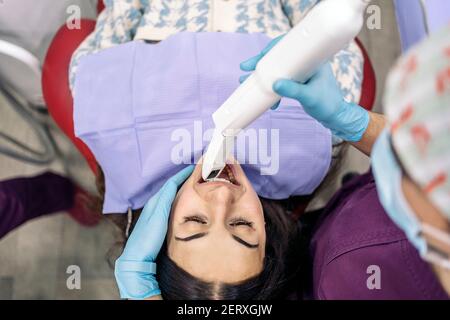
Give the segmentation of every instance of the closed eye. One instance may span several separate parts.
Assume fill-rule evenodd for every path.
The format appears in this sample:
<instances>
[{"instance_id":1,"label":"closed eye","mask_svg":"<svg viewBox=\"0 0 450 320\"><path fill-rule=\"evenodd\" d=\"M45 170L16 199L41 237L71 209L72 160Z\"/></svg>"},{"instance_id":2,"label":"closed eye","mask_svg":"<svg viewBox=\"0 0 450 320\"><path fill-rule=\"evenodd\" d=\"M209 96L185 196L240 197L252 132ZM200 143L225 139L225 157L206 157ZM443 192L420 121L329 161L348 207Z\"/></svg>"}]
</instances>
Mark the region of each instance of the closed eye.
<instances>
[{"instance_id":1,"label":"closed eye","mask_svg":"<svg viewBox=\"0 0 450 320\"><path fill-rule=\"evenodd\" d=\"M229 225L233 227L241 226L245 226L248 227L253 228L253 222L248 221L242 218L236 218L231 221L230 221Z\"/></svg>"},{"instance_id":2,"label":"closed eye","mask_svg":"<svg viewBox=\"0 0 450 320\"><path fill-rule=\"evenodd\" d=\"M207 221L204 217L196 215L194 216L190 216L184 217L184 223L189 222L193 222L201 224L207 224Z\"/></svg>"}]
</instances>

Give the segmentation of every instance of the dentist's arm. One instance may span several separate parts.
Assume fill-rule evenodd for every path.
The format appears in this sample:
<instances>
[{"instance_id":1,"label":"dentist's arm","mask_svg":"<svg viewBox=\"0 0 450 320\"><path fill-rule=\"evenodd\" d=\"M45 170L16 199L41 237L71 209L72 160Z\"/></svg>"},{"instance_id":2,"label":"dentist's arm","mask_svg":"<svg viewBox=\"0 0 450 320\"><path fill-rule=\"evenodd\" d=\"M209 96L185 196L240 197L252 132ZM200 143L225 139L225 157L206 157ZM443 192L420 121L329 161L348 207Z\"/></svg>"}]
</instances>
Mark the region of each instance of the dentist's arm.
<instances>
[{"instance_id":1,"label":"dentist's arm","mask_svg":"<svg viewBox=\"0 0 450 320\"><path fill-rule=\"evenodd\" d=\"M350 143L366 155L370 156L372 148L377 138L382 131L385 125L385 119L384 115L373 113L368 111L356 104L346 102L343 98L341 91L338 86L329 64L327 62L306 84L301 84L291 80L280 80L276 82L273 87L274 91L281 96L295 99L299 101L307 113L331 130L334 135Z\"/></svg>"},{"instance_id":2,"label":"dentist's arm","mask_svg":"<svg viewBox=\"0 0 450 320\"><path fill-rule=\"evenodd\" d=\"M359 150L368 156L370 156L374 144L378 137L381 133L386 125L386 119L384 115L371 112L368 112L370 120L367 128L362 137L360 141L350 143Z\"/></svg>"},{"instance_id":3,"label":"dentist's arm","mask_svg":"<svg viewBox=\"0 0 450 320\"><path fill-rule=\"evenodd\" d=\"M318 121L327 128L331 130L334 135L346 141L351 143L363 153L370 155L374 143L384 126L384 116L369 112L357 104L345 102L342 93L338 86L330 65L326 63L305 83L299 83L293 80L281 79L275 82L272 89L280 96L294 99L300 102L307 113ZM281 38L276 38L258 55L242 63L240 68L245 71L253 71L256 67L257 63L277 42Z\"/></svg>"}]
</instances>

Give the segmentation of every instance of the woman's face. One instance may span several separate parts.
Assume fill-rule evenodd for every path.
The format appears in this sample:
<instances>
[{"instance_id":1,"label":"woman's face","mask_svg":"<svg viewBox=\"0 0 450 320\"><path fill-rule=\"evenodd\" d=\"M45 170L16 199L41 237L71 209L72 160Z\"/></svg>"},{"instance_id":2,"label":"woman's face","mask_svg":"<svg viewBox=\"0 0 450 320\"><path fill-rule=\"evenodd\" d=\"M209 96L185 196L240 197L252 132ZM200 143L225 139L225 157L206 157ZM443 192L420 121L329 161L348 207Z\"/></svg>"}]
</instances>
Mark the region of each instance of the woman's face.
<instances>
[{"instance_id":1,"label":"woman's face","mask_svg":"<svg viewBox=\"0 0 450 320\"><path fill-rule=\"evenodd\" d=\"M204 281L228 283L236 283L257 275L262 271L265 252L266 235L263 209L258 197L239 164L227 165L220 177L224 181L204 182L201 176L201 164L199 163L192 174L179 191L173 204L167 237L169 257L180 267L192 275Z\"/></svg>"}]
</instances>

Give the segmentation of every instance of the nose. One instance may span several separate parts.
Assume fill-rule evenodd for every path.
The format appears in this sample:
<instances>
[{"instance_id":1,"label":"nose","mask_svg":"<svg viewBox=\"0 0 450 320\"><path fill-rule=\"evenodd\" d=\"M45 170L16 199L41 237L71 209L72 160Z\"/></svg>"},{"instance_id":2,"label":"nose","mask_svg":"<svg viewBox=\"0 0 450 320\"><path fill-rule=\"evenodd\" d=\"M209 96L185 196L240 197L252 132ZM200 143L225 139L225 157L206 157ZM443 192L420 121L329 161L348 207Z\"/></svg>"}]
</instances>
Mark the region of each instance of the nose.
<instances>
[{"instance_id":1,"label":"nose","mask_svg":"<svg viewBox=\"0 0 450 320\"><path fill-rule=\"evenodd\" d=\"M234 203L236 199L235 200L235 195L233 191L228 187L225 185L219 185L215 186L211 186L210 190L207 190L207 191L204 195L206 201L213 205L230 205Z\"/></svg>"}]
</instances>

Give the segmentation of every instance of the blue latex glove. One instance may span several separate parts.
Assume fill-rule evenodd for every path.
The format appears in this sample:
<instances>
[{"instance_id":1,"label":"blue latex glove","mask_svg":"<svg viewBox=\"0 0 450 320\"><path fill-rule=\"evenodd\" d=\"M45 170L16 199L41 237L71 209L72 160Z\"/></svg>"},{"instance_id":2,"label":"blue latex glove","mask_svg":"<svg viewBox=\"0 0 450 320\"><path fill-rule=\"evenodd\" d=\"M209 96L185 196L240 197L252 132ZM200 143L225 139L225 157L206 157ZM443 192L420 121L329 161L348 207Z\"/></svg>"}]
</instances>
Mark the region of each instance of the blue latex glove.
<instances>
[{"instance_id":1,"label":"blue latex glove","mask_svg":"<svg viewBox=\"0 0 450 320\"><path fill-rule=\"evenodd\" d=\"M168 227L168 222L172 204L175 198L178 188L191 174L194 168L193 166L189 166L181 171L166 182L156 195L153 196L146 204L127 242L122 254L117 260L115 264L115 275L121 298L132 299L144 299L161 294L158 284L155 277L156 273L156 266L155 261L165 239Z\"/></svg>"},{"instance_id":2,"label":"blue latex glove","mask_svg":"<svg viewBox=\"0 0 450 320\"><path fill-rule=\"evenodd\" d=\"M327 128L331 130L334 135L346 141L352 142L356 142L360 141L369 124L369 114L365 109L354 103L349 103L345 101L339 88L329 63L325 63L317 72L313 77L304 84L299 83L295 81L283 79L276 81L273 85L273 90L280 96L294 99L300 102L307 113L321 123ZM244 71L253 71L259 61L283 36L273 39L266 48L259 54L241 63L240 67ZM247 76L242 76L239 81L244 81ZM278 103L273 109L278 107Z\"/></svg>"}]
</instances>

